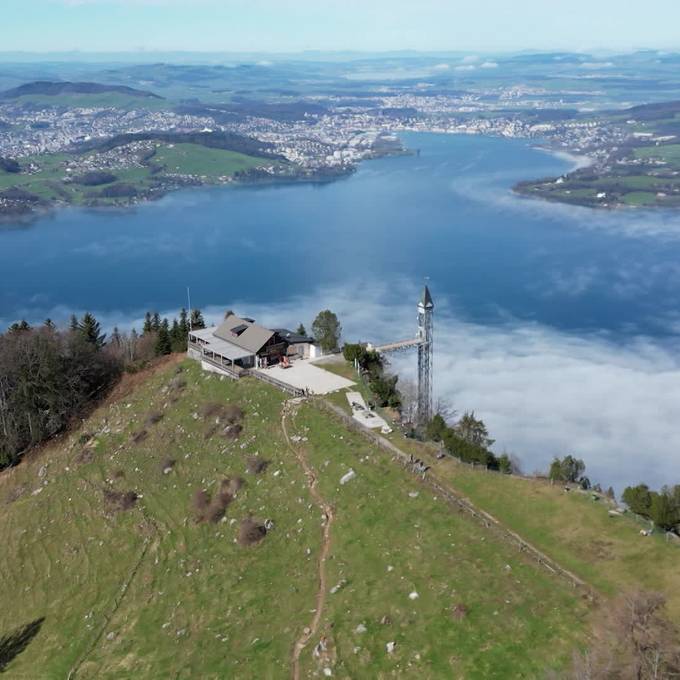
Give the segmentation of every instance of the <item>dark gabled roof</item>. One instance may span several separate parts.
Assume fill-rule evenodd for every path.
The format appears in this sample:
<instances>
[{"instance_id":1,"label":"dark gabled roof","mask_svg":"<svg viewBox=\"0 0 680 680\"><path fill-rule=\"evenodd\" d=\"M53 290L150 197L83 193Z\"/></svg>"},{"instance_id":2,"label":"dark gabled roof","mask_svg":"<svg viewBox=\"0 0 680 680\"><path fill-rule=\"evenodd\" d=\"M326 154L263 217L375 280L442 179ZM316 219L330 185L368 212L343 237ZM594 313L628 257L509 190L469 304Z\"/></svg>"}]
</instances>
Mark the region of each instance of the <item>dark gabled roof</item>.
<instances>
[{"instance_id":1,"label":"dark gabled roof","mask_svg":"<svg viewBox=\"0 0 680 680\"><path fill-rule=\"evenodd\" d=\"M425 285L423 291L420 304L427 308L433 308L434 306L432 298L429 289L427 285Z\"/></svg>"},{"instance_id":2,"label":"dark gabled roof","mask_svg":"<svg viewBox=\"0 0 680 680\"><path fill-rule=\"evenodd\" d=\"M310 336L298 334L287 329L279 328L272 330L285 340L291 344L300 344L305 343L314 344L314 338Z\"/></svg>"}]
</instances>

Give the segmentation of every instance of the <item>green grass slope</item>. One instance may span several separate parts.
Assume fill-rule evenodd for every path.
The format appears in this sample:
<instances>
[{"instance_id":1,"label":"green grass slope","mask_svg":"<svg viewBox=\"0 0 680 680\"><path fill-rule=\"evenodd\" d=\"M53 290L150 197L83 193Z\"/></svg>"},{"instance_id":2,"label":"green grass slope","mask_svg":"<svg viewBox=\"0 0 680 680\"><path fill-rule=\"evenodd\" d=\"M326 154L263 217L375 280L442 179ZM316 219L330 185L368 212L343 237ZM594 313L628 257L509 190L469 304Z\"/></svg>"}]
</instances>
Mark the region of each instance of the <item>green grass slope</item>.
<instances>
[{"instance_id":1,"label":"green grass slope","mask_svg":"<svg viewBox=\"0 0 680 680\"><path fill-rule=\"evenodd\" d=\"M280 426L285 395L250 379L236 383L203 373L194 362L171 363L145 376L134 376L76 432L47 448L41 455L0 476L0 580L0 640L43 618L36 636L6 665L7 678L209 678L289 678L293 645L313 619L319 581L322 518L297 455L289 448ZM385 454L312 405L304 404L288 422L288 432L301 438L294 446L316 472L319 493L334 507L330 551L324 566L328 584L319 629L301 655L301 678L324 677L325 667L336 677L476 678L543 677L546 668L562 665L583 636L588 609L573 590L463 515L456 514ZM222 479L245 480L220 522L196 522L193 498L203 488L214 496ZM223 437L205 406L215 403L243 408L243 430L237 440ZM241 545L237 540L240 522L249 517L275 524L258 545ZM128 510L116 509L112 494L132 491L140 497ZM255 454L271 462L261 474L247 472L247 459ZM323 634L328 646L317 659L312 650ZM344 486L338 480L352 467L357 477ZM170 473L163 472L169 458L176 462ZM387 642L397 643L392 654L386 651Z\"/></svg>"},{"instance_id":2,"label":"green grass slope","mask_svg":"<svg viewBox=\"0 0 680 680\"><path fill-rule=\"evenodd\" d=\"M668 616L676 621L680 620L680 547L674 543L668 543L660 532L646 538L640 535L641 528L649 529L649 523L641 523L632 515L610 516L611 505L603 499L593 500L592 494L575 491L565 492L562 484L551 485L547 480L504 475L473 468L452 458L436 459L437 446L404 438L396 427L389 439L408 453L424 458L432 466L431 473L461 495L467 497L478 507L493 515L504 526L516 532L565 568L573 572L605 596L641 589L661 592L666 596ZM328 369L346 377L356 377L352 368L346 361L327 365ZM340 392L330 396L333 402L349 412L347 398ZM369 397L368 389L361 382L358 387Z\"/></svg>"}]
</instances>

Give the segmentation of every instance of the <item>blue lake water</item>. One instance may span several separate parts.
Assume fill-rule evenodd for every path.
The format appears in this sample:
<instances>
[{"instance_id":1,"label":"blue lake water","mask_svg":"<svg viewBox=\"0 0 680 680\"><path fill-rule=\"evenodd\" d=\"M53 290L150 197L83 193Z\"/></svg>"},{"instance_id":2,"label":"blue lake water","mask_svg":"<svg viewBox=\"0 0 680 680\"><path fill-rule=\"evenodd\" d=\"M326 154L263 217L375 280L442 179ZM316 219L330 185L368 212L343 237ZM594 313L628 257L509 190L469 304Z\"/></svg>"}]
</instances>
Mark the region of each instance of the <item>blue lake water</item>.
<instances>
[{"instance_id":1,"label":"blue lake water","mask_svg":"<svg viewBox=\"0 0 680 680\"><path fill-rule=\"evenodd\" d=\"M666 445L674 430L665 430L664 452L645 426L629 431L641 404L666 422L673 408L675 378L680 376L674 353L679 320L680 266L680 215L648 212L600 212L514 198L509 189L516 180L559 174L570 167L567 162L515 140L416 134L404 136L407 145L421 154L367 162L352 177L331 184L199 189L180 192L128 211L63 210L29 224L0 229L0 322L3 326L20 317L36 323L48 316L63 321L71 311L92 310L109 325L139 318L147 308L171 312L186 303L186 286L190 286L193 304L213 311L237 304L240 313L264 316L289 325L310 321L320 306L340 310L348 336L370 340L411 336L414 298L424 277L429 277L438 310L438 388L459 406L483 413L502 445L512 447L532 467L572 448L592 460L603 477L629 446L650 443L646 465L626 461L625 480L644 474L651 481L680 481L669 479L678 460L667 460ZM539 415L543 419L535 436L528 432L527 421ZM543 408L547 393L559 395L561 400ZM548 423L555 410L569 414ZM600 381L609 381L610 391L599 390ZM605 411L599 418L592 412L602 405ZM538 370L537 360L553 360ZM600 374L604 365L614 373Z\"/></svg>"}]
</instances>

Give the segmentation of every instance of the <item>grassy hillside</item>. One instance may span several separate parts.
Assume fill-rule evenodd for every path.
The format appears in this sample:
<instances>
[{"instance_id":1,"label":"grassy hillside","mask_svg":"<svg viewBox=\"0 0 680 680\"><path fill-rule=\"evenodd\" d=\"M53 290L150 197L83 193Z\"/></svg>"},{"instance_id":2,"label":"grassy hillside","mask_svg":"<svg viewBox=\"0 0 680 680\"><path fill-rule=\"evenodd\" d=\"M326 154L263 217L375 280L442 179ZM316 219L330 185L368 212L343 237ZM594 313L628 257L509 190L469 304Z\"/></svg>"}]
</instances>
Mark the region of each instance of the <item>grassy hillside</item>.
<instances>
[{"instance_id":1,"label":"grassy hillside","mask_svg":"<svg viewBox=\"0 0 680 680\"><path fill-rule=\"evenodd\" d=\"M640 536L640 528L649 529L649 523L641 524L632 514L614 518L608 514L613 507L602 498L594 500L592 494L578 491L565 492L562 484L552 485L546 480L510 476L476 469L449 457L438 461L435 456L436 447L406 438L396 429L388 438L406 451L427 460L432 467L432 474L494 517L603 594L610 595L641 588L662 592L666 596L668 613L675 621L680 620L680 547L673 543L667 543L663 534L658 532L648 537ZM328 369L348 377L353 375L352 367L343 362L327 365ZM348 402L342 392L331 396L332 401L349 412Z\"/></svg>"},{"instance_id":2,"label":"grassy hillside","mask_svg":"<svg viewBox=\"0 0 680 680\"><path fill-rule=\"evenodd\" d=\"M300 677L324 677L325 667L336 677L476 678L543 677L546 667L560 665L583 636L589 609L573 590L466 517L453 511L392 460L311 404L303 404L285 418L288 441L281 424L285 395L251 379L236 383L201 373L193 362L173 362L147 376L134 376L78 430L19 467L0 476L0 540L4 548L0 568L0 638L21 633L21 627L34 623L6 669L7 678L148 678L280 678L290 676L294 644L313 628L300 657ZM256 543L244 545L243 522L251 518L259 526L272 520L268 533L247 533ZM319 565L324 526L329 532L328 558ZM317 659L311 651L324 634L327 646ZM338 480L352 467L358 475L344 486ZM228 502L216 503L229 488ZM332 506L328 521L321 510Z\"/></svg>"},{"instance_id":3,"label":"grassy hillside","mask_svg":"<svg viewBox=\"0 0 680 680\"><path fill-rule=\"evenodd\" d=\"M20 161L24 167L30 167L31 162L39 168L33 172L13 173L0 169L0 192L14 188L18 188L47 203L57 201L78 205L94 203L103 204L123 202L136 196L143 197L155 192L162 192L175 186L173 176L191 177L203 183L220 183L237 172L272 164L270 160L223 149L210 148L196 144L159 144L154 154L146 161L136 160L134 166L129 158L127 167L114 167L109 170L115 181L105 184L90 187L71 180L84 173L84 168L68 174L67 167L74 164L87 168L99 166L97 153L91 152L82 155L54 154L25 158ZM129 187L129 192L106 194L113 187Z\"/></svg>"}]
</instances>

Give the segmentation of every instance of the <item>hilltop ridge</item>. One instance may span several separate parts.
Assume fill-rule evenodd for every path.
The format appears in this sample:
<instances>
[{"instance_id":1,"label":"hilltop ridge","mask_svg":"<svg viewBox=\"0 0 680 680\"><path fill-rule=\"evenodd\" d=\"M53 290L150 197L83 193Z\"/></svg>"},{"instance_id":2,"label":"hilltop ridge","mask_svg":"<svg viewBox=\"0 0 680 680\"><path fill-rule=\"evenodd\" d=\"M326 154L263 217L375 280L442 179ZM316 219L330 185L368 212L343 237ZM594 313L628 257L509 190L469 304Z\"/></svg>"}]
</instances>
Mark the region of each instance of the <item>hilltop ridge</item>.
<instances>
[{"instance_id":1,"label":"hilltop ridge","mask_svg":"<svg viewBox=\"0 0 680 680\"><path fill-rule=\"evenodd\" d=\"M34 81L0 92L0 99L14 99L29 95L40 95L55 96L65 94L91 94L116 93L136 97L162 100L164 98L152 92L120 85L104 84L92 82L46 81Z\"/></svg>"}]
</instances>

